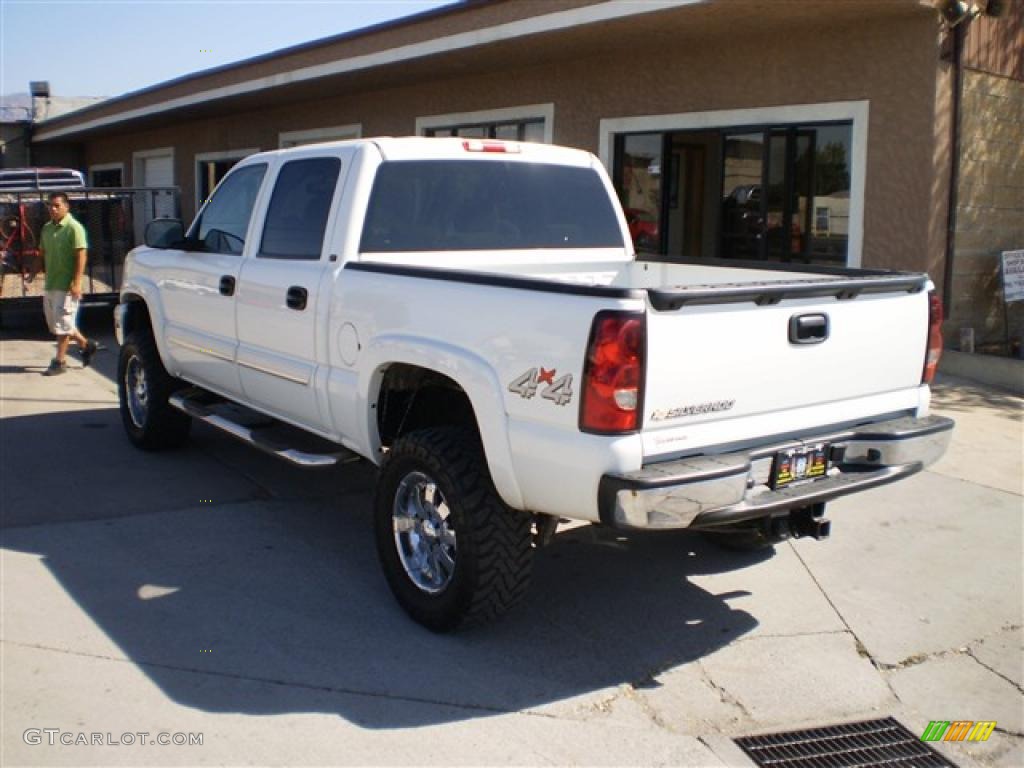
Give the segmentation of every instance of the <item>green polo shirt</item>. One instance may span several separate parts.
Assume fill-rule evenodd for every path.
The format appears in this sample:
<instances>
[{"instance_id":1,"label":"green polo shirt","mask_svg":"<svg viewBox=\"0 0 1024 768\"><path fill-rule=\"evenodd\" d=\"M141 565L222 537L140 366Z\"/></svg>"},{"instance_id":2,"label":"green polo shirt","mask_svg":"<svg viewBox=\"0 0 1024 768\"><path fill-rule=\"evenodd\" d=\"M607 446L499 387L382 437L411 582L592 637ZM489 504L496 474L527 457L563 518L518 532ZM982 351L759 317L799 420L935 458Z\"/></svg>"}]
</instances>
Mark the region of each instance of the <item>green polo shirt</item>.
<instances>
[{"instance_id":1,"label":"green polo shirt","mask_svg":"<svg viewBox=\"0 0 1024 768\"><path fill-rule=\"evenodd\" d=\"M43 227L41 235L41 246L45 260L45 290L68 290L75 276L76 266L75 251L88 248L86 229L68 212L58 225L49 220Z\"/></svg>"}]
</instances>

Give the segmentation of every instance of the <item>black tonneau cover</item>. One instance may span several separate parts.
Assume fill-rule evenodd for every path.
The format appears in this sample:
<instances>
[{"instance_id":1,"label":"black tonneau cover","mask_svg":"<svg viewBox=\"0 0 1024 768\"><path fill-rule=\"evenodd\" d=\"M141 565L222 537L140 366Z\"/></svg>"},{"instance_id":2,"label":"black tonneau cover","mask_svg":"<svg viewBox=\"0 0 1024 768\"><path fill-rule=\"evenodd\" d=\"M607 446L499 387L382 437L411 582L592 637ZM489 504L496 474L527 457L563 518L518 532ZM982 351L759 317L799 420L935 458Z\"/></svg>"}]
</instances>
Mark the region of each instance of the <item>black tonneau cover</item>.
<instances>
[{"instance_id":1,"label":"black tonneau cover","mask_svg":"<svg viewBox=\"0 0 1024 768\"><path fill-rule=\"evenodd\" d=\"M647 295L654 310L661 311L676 310L685 306L752 302L758 305L771 305L790 298L834 297L841 300L855 298L861 294L882 293L917 293L924 289L929 279L925 274L764 263L717 260L679 262L692 264L737 267L764 271L799 272L818 275L804 279L767 280L715 284L660 287L647 289L585 284L458 269L443 269L371 262L348 262L345 269L435 280L451 281L516 289L620 299L637 299Z\"/></svg>"}]
</instances>

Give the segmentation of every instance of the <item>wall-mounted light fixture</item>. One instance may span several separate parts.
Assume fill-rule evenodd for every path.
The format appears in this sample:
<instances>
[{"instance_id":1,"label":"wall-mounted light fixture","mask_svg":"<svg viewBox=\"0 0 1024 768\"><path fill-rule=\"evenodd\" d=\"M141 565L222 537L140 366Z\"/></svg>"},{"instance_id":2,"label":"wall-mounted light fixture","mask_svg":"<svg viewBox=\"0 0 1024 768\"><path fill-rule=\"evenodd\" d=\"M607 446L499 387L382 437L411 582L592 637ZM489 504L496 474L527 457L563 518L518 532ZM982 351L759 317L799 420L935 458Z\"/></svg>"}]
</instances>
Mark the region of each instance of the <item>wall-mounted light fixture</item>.
<instances>
[{"instance_id":1,"label":"wall-mounted light fixture","mask_svg":"<svg viewBox=\"0 0 1024 768\"><path fill-rule=\"evenodd\" d=\"M975 4L961 0L942 0L938 7L941 14L946 23L950 28L954 28L964 22L972 19L981 14L981 9Z\"/></svg>"}]
</instances>

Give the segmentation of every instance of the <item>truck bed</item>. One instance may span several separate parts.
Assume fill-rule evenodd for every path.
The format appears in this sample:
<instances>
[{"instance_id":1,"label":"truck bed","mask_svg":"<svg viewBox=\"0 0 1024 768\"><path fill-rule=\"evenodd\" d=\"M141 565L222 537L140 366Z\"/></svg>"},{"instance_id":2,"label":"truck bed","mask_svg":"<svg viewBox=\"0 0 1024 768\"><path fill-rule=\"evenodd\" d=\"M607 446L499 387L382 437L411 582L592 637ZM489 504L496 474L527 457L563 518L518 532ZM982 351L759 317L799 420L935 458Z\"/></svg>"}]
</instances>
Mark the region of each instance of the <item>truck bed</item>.
<instances>
[{"instance_id":1,"label":"truck bed","mask_svg":"<svg viewBox=\"0 0 1024 768\"><path fill-rule=\"evenodd\" d=\"M784 299L828 297L850 299L862 294L883 293L917 293L927 286L929 278L925 274L802 265L778 265L720 260L666 263L642 261L605 261L585 263L485 262L468 268L464 255L454 265L432 260L428 268L411 263L371 260L348 264L350 268L399 273L431 279L447 279L479 284L493 284L537 290L554 290L587 295L601 295L611 298L639 298L646 294L655 310L673 310L688 305L752 302L759 305L774 304Z\"/></svg>"}]
</instances>

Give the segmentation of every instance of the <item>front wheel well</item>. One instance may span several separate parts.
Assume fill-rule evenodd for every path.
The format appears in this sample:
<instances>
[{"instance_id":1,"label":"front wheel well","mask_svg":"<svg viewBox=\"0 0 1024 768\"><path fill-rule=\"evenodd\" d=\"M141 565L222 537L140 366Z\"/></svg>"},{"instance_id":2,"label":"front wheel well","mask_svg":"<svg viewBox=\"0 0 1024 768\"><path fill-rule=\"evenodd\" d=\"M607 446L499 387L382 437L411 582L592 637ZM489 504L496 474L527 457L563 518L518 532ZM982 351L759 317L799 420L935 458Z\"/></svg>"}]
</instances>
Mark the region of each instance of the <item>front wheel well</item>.
<instances>
[{"instance_id":1,"label":"front wheel well","mask_svg":"<svg viewBox=\"0 0 1024 768\"><path fill-rule=\"evenodd\" d=\"M122 331L125 339L133 332L147 329L152 335L152 324L148 308L144 299L136 294L127 294L121 297L120 303L126 307L122 319Z\"/></svg>"},{"instance_id":2,"label":"front wheel well","mask_svg":"<svg viewBox=\"0 0 1024 768\"><path fill-rule=\"evenodd\" d=\"M378 433L382 447L388 447L397 439L413 431L436 427L463 427L479 435L478 425L470 399L460 385L451 378L430 369L407 364L395 363L386 367L377 397L376 405Z\"/></svg>"}]
</instances>

